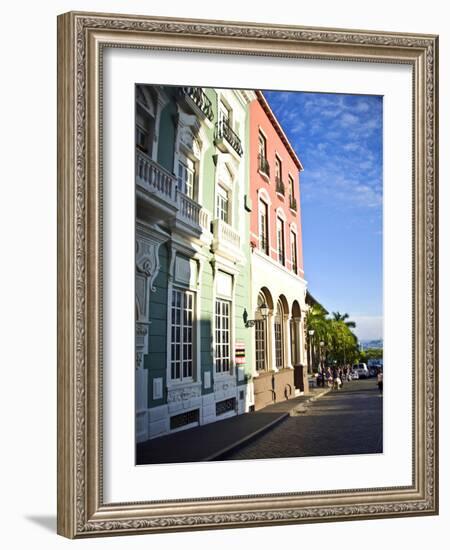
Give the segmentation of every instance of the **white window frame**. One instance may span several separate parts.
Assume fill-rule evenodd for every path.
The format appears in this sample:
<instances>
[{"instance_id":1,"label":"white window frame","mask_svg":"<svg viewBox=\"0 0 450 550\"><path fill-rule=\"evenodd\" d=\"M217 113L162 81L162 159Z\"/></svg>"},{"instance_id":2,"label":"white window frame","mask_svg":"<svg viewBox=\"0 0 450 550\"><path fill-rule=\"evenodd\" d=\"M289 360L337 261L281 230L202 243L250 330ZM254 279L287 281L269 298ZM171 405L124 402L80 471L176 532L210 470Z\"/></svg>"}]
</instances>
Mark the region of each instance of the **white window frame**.
<instances>
[{"instance_id":1,"label":"white window frame","mask_svg":"<svg viewBox=\"0 0 450 550\"><path fill-rule=\"evenodd\" d=\"M265 254L270 256L270 241L269 214L269 205L262 197L258 197L258 231L259 249ZM266 217L265 222L266 242L264 248L262 245L262 221L263 213Z\"/></svg>"},{"instance_id":2,"label":"white window frame","mask_svg":"<svg viewBox=\"0 0 450 550\"><path fill-rule=\"evenodd\" d=\"M267 298L261 291L257 298L257 308L255 314L255 331L254 335L255 357L255 369L256 373L261 373L269 371L269 349L268 326L268 319L263 318L260 313L259 308L262 303L267 303ZM262 358L263 368L258 368L259 361L258 356L262 352ZM263 349L258 349L258 342L263 341ZM261 334L263 338L260 338Z\"/></svg>"},{"instance_id":3,"label":"white window frame","mask_svg":"<svg viewBox=\"0 0 450 550\"><path fill-rule=\"evenodd\" d=\"M267 159L267 138L265 134L259 128L258 135L258 155L263 157L266 161ZM264 155L262 155L261 150L261 141L263 141L264 145Z\"/></svg>"},{"instance_id":4,"label":"white window frame","mask_svg":"<svg viewBox=\"0 0 450 550\"><path fill-rule=\"evenodd\" d=\"M290 234L291 248L291 268L294 273L298 274L298 268L299 270L298 261L298 250L297 233L291 228ZM294 270L294 264L296 268ZM295 244L295 249L294 246L294 242ZM295 263L294 261L295 258Z\"/></svg>"},{"instance_id":5,"label":"white window frame","mask_svg":"<svg viewBox=\"0 0 450 550\"><path fill-rule=\"evenodd\" d=\"M295 179L289 171L288 174L288 181L289 193L289 197L295 198ZM290 184L292 180L292 195L291 192L291 186Z\"/></svg>"},{"instance_id":6,"label":"white window frame","mask_svg":"<svg viewBox=\"0 0 450 550\"><path fill-rule=\"evenodd\" d=\"M193 200L197 200L197 179L198 163L186 155L180 154L178 160L178 169L177 180L179 187L180 191ZM185 177L187 175L191 175L193 180L189 183L189 178ZM180 174L180 170L183 170L183 175ZM180 187L181 182L181 189Z\"/></svg>"},{"instance_id":7,"label":"white window frame","mask_svg":"<svg viewBox=\"0 0 450 550\"><path fill-rule=\"evenodd\" d=\"M216 218L230 225L230 216L231 204L230 191L228 187L223 185L219 182L216 188L216 195L215 214ZM226 212L226 220L222 216L222 212ZM226 210L223 209L223 204L226 204Z\"/></svg>"},{"instance_id":8,"label":"white window frame","mask_svg":"<svg viewBox=\"0 0 450 550\"><path fill-rule=\"evenodd\" d=\"M224 119L224 115L226 112L226 116L225 120L232 130L233 128L233 111L231 107L221 94L218 98L218 117L220 122Z\"/></svg>"},{"instance_id":9,"label":"white window frame","mask_svg":"<svg viewBox=\"0 0 450 550\"><path fill-rule=\"evenodd\" d=\"M276 305L273 324L274 324L274 336L275 358L274 365L277 370L281 369L285 367L285 318L284 320L285 313L283 305L279 300ZM279 342L277 336L277 327L279 324ZM278 361L279 357L282 363L278 364Z\"/></svg>"},{"instance_id":10,"label":"white window frame","mask_svg":"<svg viewBox=\"0 0 450 550\"><path fill-rule=\"evenodd\" d=\"M195 292L187 288L172 285L170 292L170 301L169 308L170 314L169 325L170 329L169 338L169 351L170 357L168 363L169 370L168 374L170 383L175 384L186 382L193 382L196 369L196 332L197 328L196 317L196 303L197 297ZM191 307L188 310L191 314L190 326L186 326L184 311L185 311L184 305L186 296L192 297ZM184 369L185 355L187 351L186 345L190 345L190 357L191 371L189 375L184 375ZM180 296L180 308L174 308L174 297L177 292ZM191 342L185 342L184 330L191 330ZM174 309L180 309L179 323L174 323ZM179 345L179 359L174 361L174 346ZM180 332L179 343L177 336L174 342L173 331L178 328ZM178 362L179 376L176 376L177 364ZM175 377L173 373L175 367Z\"/></svg>"},{"instance_id":11,"label":"white window frame","mask_svg":"<svg viewBox=\"0 0 450 550\"><path fill-rule=\"evenodd\" d=\"M216 273L214 285L213 300L213 325L214 347L214 362L213 375L215 378L222 379L225 377L233 376L235 371L234 356L235 319L235 285L236 283L235 274L230 273L225 269L219 269ZM229 302L229 351L230 355L229 370L223 371L223 369L218 371L216 365L216 352L217 348L216 333L216 305L217 301ZM220 274L230 278L230 286L229 293L221 292L218 283Z\"/></svg>"},{"instance_id":12,"label":"white window frame","mask_svg":"<svg viewBox=\"0 0 450 550\"><path fill-rule=\"evenodd\" d=\"M284 267L286 267L286 248L285 229L286 221L281 217L277 214L276 223L277 247L277 259L278 263ZM283 256L281 254L279 234L280 224L282 231L282 248ZM284 262L281 261L281 255Z\"/></svg>"},{"instance_id":13,"label":"white window frame","mask_svg":"<svg viewBox=\"0 0 450 550\"><path fill-rule=\"evenodd\" d=\"M232 372L232 300L216 296L215 300L214 313L215 341L215 351L214 355L215 371L215 375L225 375ZM224 315L224 309L226 305L228 309L227 315ZM223 321L227 319L227 326L225 329ZM225 340L225 345L222 336L226 335L228 341ZM218 338L218 333L220 333L220 338Z\"/></svg>"},{"instance_id":14,"label":"white window frame","mask_svg":"<svg viewBox=\"0 0 450 550\"><path fill-rule=\"evenodd\" d=\"M280 181L283 181L283 162L281 158L278 153L275 153L275 178L278 177L279 177ZM277 173L277 168L279 165L279 176Z\"/></svg>"}]
</instances>

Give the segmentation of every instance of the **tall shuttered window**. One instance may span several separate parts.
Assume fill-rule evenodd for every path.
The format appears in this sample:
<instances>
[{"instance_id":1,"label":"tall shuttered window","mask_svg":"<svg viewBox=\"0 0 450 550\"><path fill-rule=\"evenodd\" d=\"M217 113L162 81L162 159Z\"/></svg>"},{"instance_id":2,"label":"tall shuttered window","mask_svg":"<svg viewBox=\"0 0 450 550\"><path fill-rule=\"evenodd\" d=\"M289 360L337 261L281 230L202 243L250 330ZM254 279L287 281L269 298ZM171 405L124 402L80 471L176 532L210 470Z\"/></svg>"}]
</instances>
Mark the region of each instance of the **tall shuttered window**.
<instances>
[{"instance_id":1,"label":"tall shuttered window","mask_svg":"<svg viewBox=\"0 0 450 550\"><path fill-rule=\"evenodd\" d=\"M194 293L185 290L177 289L172 289L171 319L171 380L177 380L192 379L193 375L193 345L194 337L193 333L194 311Z\"/></svg>"},{"instance_id":2,"label":"tall shuttered window","mask_svg":"<svg viewBox=\"0 0 450 550\"><path fill-rule=\"evenodd\" d=\"M229 196L228 192L225 188L218 184L216 195L216 217L224 222L229 223Z\"/></svg>"},{"instance_id":3,"label":"tall shuttered window","mask_svg":"<svg viewBox=\"0 0 450 550\"><path fill-rule=\"evenodd\" d=\"M215 306L215 358L216 372L221 373L230 372L231 355L231 301L220 299L216 299Z\"/></svg>"},{"instance_id":4,"label":"tall shuttered window","mask_svg":"<svg viewBox=\"0 0 450 550\"><path fill-rule=\"evenodd\" d=\"M276 312L274 319L274 325L275 347L275 366L280 369L284 367L284 332L283 328L284 318L284 313L282 304L278 301Z\"/></svg>"},{"instance_id":5,"label":"tall shuttered window","mask_svg":"<svg viewBox=\"0 0 450 550\"><path fill-rule=\"evenodd\" d=\"M277 218L277 235L278 257L278 261L283 265L285 265L285 250L284 227L284 223L282 219L281 218Z\"/></svg>"},{"instance_id":6,"label":"tall shuttered window","mask_svg":"<svg viewBox=\"0 0 450 550\"><path fill-rule=\"evenodd\" d=\"M190 158L185 158L180 160L178 166L178 187L180 191L188 196L189 198L194 199L195 197L195 164Z\"/></svg>"},{"instance_id":7,"label":"tall shuttered window","mask_svg":"<svg viewBox=\"0 0 450 550\"><path fill-rule=\"evenodd\" d=\"M298 268L297 249L297 238L295 233L291 231L291 253L292 271L296 273L298 272Z\"/></svg>"},{"instance_id":8,"label":"tall shuttered window","mask_svg":"<svg viewBox=\"0 0 450 550\"><path fill-rule=\"evenodd\" d=\"M263 200L259 200L259 240L260 248L265 254L269 255L269 249L268 226L268 206Z\"/></svg>"}]
</instances>

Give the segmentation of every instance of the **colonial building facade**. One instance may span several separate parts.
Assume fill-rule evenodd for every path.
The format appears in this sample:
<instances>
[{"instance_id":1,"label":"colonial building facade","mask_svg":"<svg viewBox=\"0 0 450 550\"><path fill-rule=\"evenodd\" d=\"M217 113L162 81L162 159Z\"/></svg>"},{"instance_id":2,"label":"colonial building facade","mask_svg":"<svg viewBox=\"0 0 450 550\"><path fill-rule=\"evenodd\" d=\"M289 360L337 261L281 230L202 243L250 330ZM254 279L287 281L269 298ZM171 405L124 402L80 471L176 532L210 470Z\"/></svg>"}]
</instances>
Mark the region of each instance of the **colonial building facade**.
<instances>
[{"instance_id":1,"label":"colonial building facade","mask_svg":"<svg viewBox=\"0 0 450 550\"><path fill-rule=\"evenodd\" d=\"M300 162L261 92L163 86L136 85L136 435L139 442L247 412L293 396L302 388L297 369L306 364L304 328L306 284L303 271L299 183Z\"/></svg>"},{"instance_id":2,"label":"colonial building facade","mask_svg":"<svg viewBox=\"0 0 450 550\"><path fill-rule=\"evenodd\" d=\"M250 194L253 207L251 217L252 274L251 279L252 309L255 320L253 346L255 359L253 372L254 400L255 409L259 409L271 403L289 398L304 390L307 358L305 349L306 283L304 279L302 245L299 172L303 169L301 163L262 93L256 92L257 98L249 105L250 137L249 145L250 167Z\"/></svg>"},{"instance_id":3,"label":"colonial building facade","mask_svg":"<svg viewBox=\"0 0 450 550\"><path fill-rule=\"evenodd\" d=\"M250 281L250 209L248 205L249 185L249 157L245 151L249 130L248 107L255 97L255 92L139 85L136 89L136 431L138 442L249 411L254 401L251 382L253 365L251 334L244 322L245 312L251 310Z\"/></svg>"}]
</instances>

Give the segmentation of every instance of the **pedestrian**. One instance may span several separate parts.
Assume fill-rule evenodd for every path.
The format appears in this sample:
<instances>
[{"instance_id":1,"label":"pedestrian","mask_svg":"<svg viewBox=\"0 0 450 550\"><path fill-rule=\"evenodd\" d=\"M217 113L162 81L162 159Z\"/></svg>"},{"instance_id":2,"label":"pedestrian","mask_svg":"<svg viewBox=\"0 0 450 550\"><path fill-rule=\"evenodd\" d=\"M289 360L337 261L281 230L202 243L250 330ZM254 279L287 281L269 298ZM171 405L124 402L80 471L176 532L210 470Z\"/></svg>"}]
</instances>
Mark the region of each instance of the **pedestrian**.
<instances>
[{"instance_id":1,"label":"pedestrian","mask_svg":"<svg viewBox=\"0 0 450 550\"><path fill-rule=\"evenodd\" d=\"M383 392L383 373L381 369L378 369L377 378L377 383L379 390L380 394L384 393Z\"/></svg>"},{"instance_id":2,"label":"pedestrian","mask_svg":"<svg viewBox=\"0 0 450 550\"><path fill-rule=\"evenodd\" d=\"M340 388L342 383L341 379L339 375L339 370L338 368L334 368L333 373L333 388L339 390Z\"/></svg>"},{"instance_id":3,"label":"pedestrian","mask_svg":"<svg viewBox=\"0 0 450 550\"><path fill-rule=\"evenodd\" d=\"M327 380L327 384L329 388L331 388L333 384L333 375L330 367L328 367L327 370L327 377L326 375Z\"/></svg>"},{"instance_id":4,"label":"pedestrian","mask_svg":"<svg viewBox=\"0 0 450 550\"><path fill-rule=\"evenodd\" d=\"M344 374L344 370L343 368L339 368L339 377L341 381L341 385L343 388L345 378Z\"/></svg>"}]
</instances>

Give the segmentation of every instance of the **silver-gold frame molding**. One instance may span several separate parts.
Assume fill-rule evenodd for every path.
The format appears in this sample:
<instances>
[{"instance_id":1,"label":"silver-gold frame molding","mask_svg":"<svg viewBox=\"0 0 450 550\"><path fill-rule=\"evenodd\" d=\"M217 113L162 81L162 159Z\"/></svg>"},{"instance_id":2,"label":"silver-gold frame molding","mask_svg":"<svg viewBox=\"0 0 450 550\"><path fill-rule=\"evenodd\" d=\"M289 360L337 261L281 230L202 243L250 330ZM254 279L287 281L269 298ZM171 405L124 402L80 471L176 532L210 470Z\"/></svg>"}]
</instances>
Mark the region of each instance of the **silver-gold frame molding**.
<instances>
[{"instance_id":1,"label":"silver-gold frame molding","mask_svg":"<svg viewBox=\"0 0 450 550\"><path fill-rule=\"evenodd\" d=\"M58 17L58 533L71 538L91 536L287 524L294 523L438 514L438 249L437 186L438 36L259 24L87 13L68 13ZM405 487L241 496L154 502L150 493L147 502L104 504L102 493L102 203L101 96L102 84L102 51L104 47L162 49L224 54L240 54L410 64L413 69L413 244L413 419L413 485Z\"/></svg>"}]
</instances>

